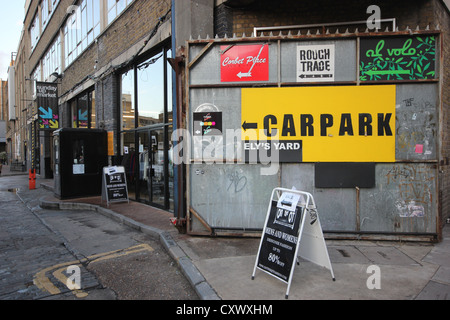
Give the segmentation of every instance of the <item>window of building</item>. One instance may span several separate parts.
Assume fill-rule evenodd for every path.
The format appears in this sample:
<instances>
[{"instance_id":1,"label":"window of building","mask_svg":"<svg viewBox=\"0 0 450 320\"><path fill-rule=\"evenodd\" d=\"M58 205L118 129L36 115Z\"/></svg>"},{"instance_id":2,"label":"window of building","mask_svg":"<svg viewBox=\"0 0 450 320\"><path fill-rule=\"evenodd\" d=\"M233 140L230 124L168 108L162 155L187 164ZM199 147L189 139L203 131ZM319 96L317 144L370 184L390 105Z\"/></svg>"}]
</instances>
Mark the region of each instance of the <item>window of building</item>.
<instances>
[{"instance_id":1,"label":"window of building","mask_svg":"<svg viewBox=\"0 0 450 320\"><path fill-rule=\"evenodd\" d=\"M155 57L150 59L143 63L137 66L138 86L138 127L144 127L165 122L164 97L165 99L164 90L164 61L163 52Z\"/></svg>"},{"instance_id":2,"label":"window of building","mask_svg":"<svg viewBox=\"0 0 450 320\"><path fill-rule=\"evenodd\" d=\"M90 91L82 94L73 100L70 105L71 105L72 125L73 128L89 128L91 129L96 128L96 122L95 99L95 91Z\"/></svg>"},{"instance_id":3,"label":"window of building","mask_svg":"<svg viewBox=\"0 0 450 320\"><path fill-rule=\"evenodd\" d=\"M31 47L31 51L33 51L37 44L39 40L40 36L40 17L38 12L37 12L34 18L30 28Z\"/></svg>"},{"instance_id":4,"label":"window of building","mask_svg":"<svg viewBox=\"0 0 450 320\"><path fill-rule=\"evenodd\" d=\"M50 20L58 5L60 1L61 0L43 0L41 4L42 27L43 31Z\"/></svg>"},{"instance_id":5,"label":"window of building","mask_svg":"<svg viewBox=\"0 0 450 320\"><path fill-rule=\"evenodd\" d=\"M124 10L133 0L108 0L107 3L108 20L108 24L110 24L117 16L121 14Z\"/></svg>"},{"instance_id":6,"label":"window of building","mask_svg":"<svg viewBox=\"0 0 450 320\"><path fill-rule=\"evenodd\" d=\"M166 66L167 62L167 57L171 56L171 50L166 50L137 65L134 70L130 70L122 75L122 95L121 100L122 130L127 130L159 124L172 122L172 96L166 92L167 88L171 88L171 68ZM138 108L136 108L136 98L137 96L137 104ZM166 69L167 74L164 73Z\"/></svg>"},{"instance_id":7,"label":"window of building","mask_svg":"<svg viewBox=\"0 0 450 320\"><path fill-rule=\"evenodd\" d=\"M43 0L41 3L41 13L42 25L42 29L44 30L50 18L52 6L51 0Z\"/></svg>"},{"instance_id":8,"label":"window of building","mask_svg":"<svg viewBox=\"0 0 450 320\"><path fill-rule=\"evenodd\" d=\"M61 0L42 0L40 4L41 11L39 15L39 10L37 11L30 28L31 50L32 52L39 41L41 35L44 31L50 20L58 5Z\"/></svg>"},{"instance_id":9,"label":"window of building","mask_svg":"<svg viewBox=\"0 0 450 320\"><path fill-rule=\"evenodd\" d=\"M100 1L96 0L80 0L76 11L68 18L63 30L64 30L65 58L65 67L69 66L93 41L100 33L100 19L101 15L100 10Z\"/></svg>"},{"instance_id":10,"label":"window of building","mask_svg":"<svg viewBox=\"0 0 450 320\"><path fill-rule=\"evenodd\" d=\"M122 75L121 100L121 124L122 130L120 138L120 148L119 155L122 159L122 164L125 168L130 198L147 203L168 210L173 210L173 178L172 148L171 137L173 128L172 119L172 82L171 69L166 58L171 57L171 51L167 49L162 50L143 62L134 65L132 69Z\"/></svg>"},{"instance_id":11,"label":"window of building","mask_svg":"<svg viewBox=\"0 0 450 320\"><path fill-rule=\"evenodd\" d=\"M59 35L46 53L42 61L42 69L43 77L44 81L48 81L51 74L56 73L60 74L62 70L61 63L61 39Z\"/></svg>"},{"instance_id":12,"label":"window of building","mask_svg":"<svg viewBox=\"0 0 450 320\"><path fill-rule=\"evenodd\" d=\"M41 74L41 67L39 63L38 65L33 72L32 71L31 78L34 80L30 82L32 84L32 88L33 96L37 95L36 94L36 81L42 81Z\"/></svg>"},{"instance_id":13,"label":"window of building","mask_svg":"<svg viewBox=\"0 0 450 320\"><path fill-rule=\"evenodd\" d=\"M134 96L135 98L134 89L134 69L133 69L122 75L122 86L121 107L120 105L121 111L121 126L122 130L131 130L135 128L135 101Z\"/></svg>"}]
</instances>

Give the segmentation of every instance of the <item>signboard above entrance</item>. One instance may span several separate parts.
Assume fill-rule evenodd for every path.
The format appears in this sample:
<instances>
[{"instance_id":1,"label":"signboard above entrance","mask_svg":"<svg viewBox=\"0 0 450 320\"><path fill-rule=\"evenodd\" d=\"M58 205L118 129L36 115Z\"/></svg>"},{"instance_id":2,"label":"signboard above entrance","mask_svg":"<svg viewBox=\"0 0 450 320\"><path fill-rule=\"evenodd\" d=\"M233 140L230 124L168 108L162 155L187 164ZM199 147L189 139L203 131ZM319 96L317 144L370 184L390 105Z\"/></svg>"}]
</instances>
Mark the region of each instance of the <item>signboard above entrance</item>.
<instances>
[{"instance_id":1,"label":"signboard above entrance","mask_svg":"<svg viewBox=\"0 0 450 320\"><path fill-rule=\"evenodd\" d=\"M345 86L333 87L325 87L260 88L242 89L242 137L244 144L244 150L254 153L281 150L279 162L395 162L395 153L396 86Z\"/></svg>"},{"instance_id":2,"label":"signboard above entrance","mask_svg":"<svg viewBox=\"0 0 450 320\"><path fill-rule=\"evenodd\" d=\"M269 46L266 44L260 44L258 45L241 45L221 46L221 82L238 82L269 81Z\"/></svg>"}]
</instances>

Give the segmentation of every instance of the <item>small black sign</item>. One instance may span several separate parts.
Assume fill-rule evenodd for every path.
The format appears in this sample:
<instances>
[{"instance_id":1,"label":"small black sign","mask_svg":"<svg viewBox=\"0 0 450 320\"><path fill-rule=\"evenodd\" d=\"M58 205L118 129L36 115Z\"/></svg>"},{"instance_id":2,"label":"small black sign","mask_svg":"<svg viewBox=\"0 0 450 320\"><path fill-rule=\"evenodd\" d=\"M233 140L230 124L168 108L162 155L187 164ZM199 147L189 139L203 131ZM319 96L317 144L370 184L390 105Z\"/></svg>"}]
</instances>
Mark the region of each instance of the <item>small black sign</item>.
<instances>
[{"instance_id":1,"label":"small black sign","mask_svg":"<svg viewBox=\"0 0 450 320\"><path fill-rule=\"evenodd\" d=\"M108 203L111 202L115 202L128 201L128 195L127 184L125 175L125 171L123 167L106 167L103 172L104 174L104 184L102 193Z\"/></svg>"},{"instance_id":2,"label":"small black sign","mask_svg":"<svg viewBox=\"0 0 450 320\"><path fill-rule=\"evenodd\" d=\"M294 211L289 210L277 206L277 201L272 201L269 217L265 228L260 250L257 266L261 269L275 276L283 281L288 282L293 265L295 262L295 257L303 211L303 208L297 206Z\"/></svg>"},{"instance_id":3,"label":"small black sign","mask_svg":"<svg viewBox=\"0 0 450 320\"><path fill-rule=\"evenodd\" d=\"M222 112L198 112L194 114L194 136L213 136L222 135Z\"/></svg>"},{"instance_id":4,"label":"small black sign","mask_svg":"<svg viewBox=\"0 0 450 320\"><path fill-rule=\"evenodd\" d=\"M375 163L315 163L315 187L318 188L375 188Z\"/></svg>"}]
</instances>

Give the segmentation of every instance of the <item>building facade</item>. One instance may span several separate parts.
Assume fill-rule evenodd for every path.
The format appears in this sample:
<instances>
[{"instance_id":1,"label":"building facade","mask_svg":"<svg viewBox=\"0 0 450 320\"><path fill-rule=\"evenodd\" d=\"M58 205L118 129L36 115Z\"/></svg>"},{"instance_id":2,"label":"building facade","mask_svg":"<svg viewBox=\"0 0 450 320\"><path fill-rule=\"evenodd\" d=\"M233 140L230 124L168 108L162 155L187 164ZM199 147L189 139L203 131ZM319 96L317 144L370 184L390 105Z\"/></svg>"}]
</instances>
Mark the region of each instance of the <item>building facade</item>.
<instances>
[{"instance_id":1,"label":"building facade","mask_svg":"<svg viewBox=\"0 0 450 320\"><path fill-rule=\"evenodd\" d=\"M448 162L450 142L447 126L449 101L449 11L444 1L434 0L396 1L320 1L188 0L27 0L25 7L24 29L15 61L12 87L15 93L13 125L10 131L12 159L26 162L28 168L35 168L41 176L52 178L55 167L53 131L62 128L105 129L109 134L109 163L125 167L130 198L173 212L181 229L193 234L244 234L261 231L271 189L280 186L302 188L319 198L324 230L334 234L406 237L437 240L450 207ZM354 110L328 111L317 115L315 122L331 127L331 116L341 121L342 132L347 135L369 136L374 131L389 139L377 141L374 158L337 156L345 145L331 144L322 147L338 149L336 154L325 157L319 147L315 156L309 157L306 136L322 129L313 126L313 106L301 115L282 105L264 106L267 102L291 96L285 103L293 103L295 95L312 94L311 88L320 88L319 95L334 97L343 104L346 94L353 95L359 87L374 89L372 93L386 98L389 102L379 100L380 108L352 118L360 100L353 101ZM301 146L302 153L289 153L273 175L261 175L261 154L257 153L255 163L249 163L244 149L260 139L243 139L244 135L252 132L254 126L284 133L290 147ZM398 57L393 63L411 63L422 77L395 69L387 62L386 72L373 67L379 60L369 60L368 50L380 55L383 48ZM236 130L234 140L227 145L243 153L229 157L220 151L204 157L204 149L222 139L226 130ZM349 170L358 169L372 184L365 186L354 178L344 187L337 178L343 164L351 164ZM421 47L428 47L434 53L415 63L400 56L411 47L419 53ZM57 91L56 105L39 105L40 97L52 95L45 90ZM413 131L398 130L412 123L414 117L425 121ZM249 70L239 69L244 54L246 59L252 56ZM273 108L273 113L260 114L261 120L251 118L265 108ZM182 138L176 129L185 129L191 136ZM189 148L180 153L180 147L188 140L192 142ZM411 109L395 113L396 107L403 104ZM395 92L376 91L389 84ZM385 184L386 175L393 182L390 187ZM358 145L347 154L358 154ZM379 26L371 17L382 18ZM273 96L263 89L275 89ZM332 67L334 72L319 73ZM424 95L411 97L417 91ZM418 183L420 179L427 181L425 185Z\"/></svg>"},{"instance_id":2,"label":"building facade","mask_svg":"<svg viewBox=\"0 0 450 320\"><path fill-rule=\"evenodd\" d=\"M169 176L173 170L169 170L168 153L162 148L167 147L171 120L171 75L167 60L171 55L171 1L95 1L91 0L73 1L45 1L27 1L25 7L24 31L19 46L15 64L16 126L25 128L27 132L16 134L22 137L14 147L17 151L13 158L26 163L28 168L34 168L43 177L52 178L55 167L53 144L53 132L60 128L104 129L113 135L109 163L126 165L129 170L129 187L131 198L155 203L166 209L174 208L169 186L174 185ZM42 105L42 97L54 96L57 89L57 105ZM148 161L151 148L156 173L150 178ZM149 196L149 188L155 191L154 201ZM148 162L145 168L138 168L144 160ZM154 127L153 135L147 130Z\"/></svg>"},{"instance_id":3,"label":"building facade","mask_svg":"<svg viewBox=\"0 0 450 320\"><path fill-rule=\"evenodd\" d=\"M0 79L0 154L5 153L6 156L6 123L8 106L7 91L8 90L7 81L2 81L4 80ZM0 157L0 161L1 163L6 162L7 159L2 159L1 155Z\"/></svg>"}]
</instances>

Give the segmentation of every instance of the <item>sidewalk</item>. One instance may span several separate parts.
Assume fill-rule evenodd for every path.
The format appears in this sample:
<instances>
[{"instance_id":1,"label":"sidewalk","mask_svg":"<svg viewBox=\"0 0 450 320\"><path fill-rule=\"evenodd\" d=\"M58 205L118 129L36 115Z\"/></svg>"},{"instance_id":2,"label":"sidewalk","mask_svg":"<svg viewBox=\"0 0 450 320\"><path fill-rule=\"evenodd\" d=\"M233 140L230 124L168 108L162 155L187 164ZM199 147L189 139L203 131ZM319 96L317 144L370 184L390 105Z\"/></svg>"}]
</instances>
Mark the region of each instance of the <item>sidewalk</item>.
<instances>
[{"instance_id":1,"label":"sidewalk","mask_svg":"<svg viewBox=\"0 0 450 320\"><path fill-rule=\"evenodd\" d=\"M2 170L0 176L5 176L22 175L28 175L28 172L15 171L11 171L9 165L2 165Z\"/></svg>"},{"instance_id":2,"label":"sidewalk","mask_svg":"<svg viewBox=\"0 0 450 320\"><path fill-rule=\"evenodd\" d=\"M336 280L333 282L329 271L306 261L301 261L300 265L296 266L288 300L415 300L450 300L450 224L444 227L444 240L438 244L399 242L352 241L346 240L326 241ZM107 216L159 239L168 251L197 292L200 298L206 300L284 300L288 285L257 269L255 280L251 279L260 239L244 238L224 238L196 237L179 234L169 220L173 215L167 212L136 202L111 204L109 208L98 197L61 201L53 196L53 180L37 180L37 190L27 191L35 193L34 198L39 197L41 207L51 209L88 209ZM381 289L368 289L367 282L372 273L367 270L372 264L380 268Z\"/></svg>"}]
</instances>

